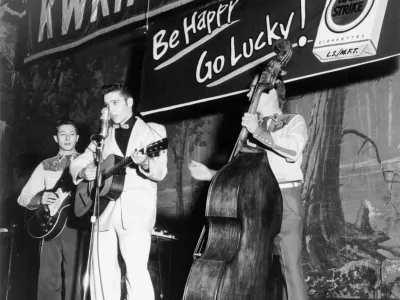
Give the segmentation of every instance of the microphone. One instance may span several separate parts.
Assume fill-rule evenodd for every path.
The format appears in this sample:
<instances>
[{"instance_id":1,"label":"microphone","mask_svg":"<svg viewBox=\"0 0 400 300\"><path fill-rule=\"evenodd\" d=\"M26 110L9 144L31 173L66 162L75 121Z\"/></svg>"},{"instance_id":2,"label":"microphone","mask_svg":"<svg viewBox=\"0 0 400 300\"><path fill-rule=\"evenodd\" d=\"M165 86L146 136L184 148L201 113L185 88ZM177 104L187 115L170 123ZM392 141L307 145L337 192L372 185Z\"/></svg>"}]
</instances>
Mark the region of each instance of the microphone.
<instances>
[{"instance_id":1,"label":"microphone","mask_svg":"<svg viewBox=\"0 0 400 300\"><path fill-rule=\"evenodd\" d=\"M104 107L101 112L100 123L101 123L99 136L100 135L104 140L108 135L108 131L110 124L110 114L109 109L108 107Z\"/></svg>"}]
</instances>

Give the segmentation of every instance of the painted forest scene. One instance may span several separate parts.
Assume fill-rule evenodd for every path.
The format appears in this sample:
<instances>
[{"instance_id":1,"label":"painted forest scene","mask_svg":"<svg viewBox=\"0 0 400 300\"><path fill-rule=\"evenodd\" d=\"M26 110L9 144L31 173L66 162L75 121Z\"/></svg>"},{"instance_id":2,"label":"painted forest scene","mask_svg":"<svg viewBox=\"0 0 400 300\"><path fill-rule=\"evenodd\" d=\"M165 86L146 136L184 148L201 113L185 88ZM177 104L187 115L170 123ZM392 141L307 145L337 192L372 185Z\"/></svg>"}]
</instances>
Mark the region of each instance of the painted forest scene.
<instances>
[{"instance_id":1,"label":"painted forest scene","mask_svg":"<svg viewBox=\"0 0 400 300\"><path fill-rule=\"evenodd\" d=\"M309 112L309 140L304 152L303 170L305 175L302 197L307 213L303 249L303 267L306 273L310 297L315 299L351 297L368 298L398 298L399 266L399 250L400 242L398 232L399 221L398 216L399 199L398 194L398 144L399 138L395 128L398 126L393 118L399 108L394 99L399 92L398 86L392 83L400 81L396 73L389 76L344 85L315 92L290 103L290 110Z\"/></svg>"},{"instance_id":2,"label":"painted forest scene","mask_svg":"<svg viewBox=\"0 0 400 300\"><path fill-rule=\"evenodd\" d=\"M304 221L303 266L310 300L347 298L378 299L400 299L400 117L400 74L398 57L330 75L324 75L315 83L313 78L287 85L289 96L284 106L284 112L302 114L308 125L308 142L303 154L304 181L302 195L306 216ZM119 81L132 82L133 88L140 89L140 65L130 65L132 55L142 55L142 44L131 41L129 32L78 48L74 51L30 64L22 68L14 67L16 23L22 12L16 12L0 2L0 159L2 184L0 188L1 219L16 216L14 222L22 226L24 212L16 204L16 198L36 165L44 158L56 155L57 146L52 139L53 124L63 117L78 123L81 137L77 149L83 152L91 134L98 130L100 111L103 105L99 90L102 84ZM191 178L188 169L189 161L195 160L217 169L227 162L240 130L240 117L247 108L247 98L243 94L173 112L143 116L144 120L158 122L166 126L169 140L168 157L168 175L158 186L158 201L157 226L176 234L179 240L173 247L182 257L166 268L176 278L171 280L179 286L186 278L193 251L203 225L208 184ZM14 273L14 292L22 300L30 292L17 281L19 277L30 276L26 271ZM166 256L170 255L171 247L165 243L157 250ZM20 266L27 262L23 251L18 256ZM155 283L160 279L160 272L150 272ZM179 299L183 290L167 291ZM152 250L151 257L156 257L159 253Z\"/></svg>"}]
</instances>

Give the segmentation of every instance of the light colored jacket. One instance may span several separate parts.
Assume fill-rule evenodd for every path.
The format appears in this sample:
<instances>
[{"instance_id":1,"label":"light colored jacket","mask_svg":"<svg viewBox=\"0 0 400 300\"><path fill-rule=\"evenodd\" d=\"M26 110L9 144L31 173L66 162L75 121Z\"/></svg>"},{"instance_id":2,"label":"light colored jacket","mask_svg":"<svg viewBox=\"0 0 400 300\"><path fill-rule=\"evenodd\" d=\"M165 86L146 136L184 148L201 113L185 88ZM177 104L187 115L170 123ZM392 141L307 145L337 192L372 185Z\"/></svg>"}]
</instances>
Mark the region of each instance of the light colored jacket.
<instances>
[{"instance_id":1,"label":"light colored jacket","mask_svg":"<svg viewBox=\"0 0 400 300\"><path fill-rule=\"evenodd\" d=\"M141 167L135 168L127 167L124 187L121 196L116 200L121 202L122 225L124 229L146 231L151 232L154 226L156 217L157 197L157 181L161 181L167 175L167 150L163 150L160 155L149 159L149 172L144 171ZM154 123L146 123L138 117L131 133L126 152L126 158L136 149L140 149L151 143L166 137L166 131L164 126ZM78 184L82 179L78 177L78 173L90 163L94 161L95 146L92 142L87 148L84 153L77 158L71 163L70 172L75 184ZM123 157L115 139L115 128L111 127L108 135L104 142L104 147L102 155L104 159L112 154ZM99 219L99 231L105 231L109 229L111 218L116 201L111 201L102 214Z\"/></svg>"}]
</instances>

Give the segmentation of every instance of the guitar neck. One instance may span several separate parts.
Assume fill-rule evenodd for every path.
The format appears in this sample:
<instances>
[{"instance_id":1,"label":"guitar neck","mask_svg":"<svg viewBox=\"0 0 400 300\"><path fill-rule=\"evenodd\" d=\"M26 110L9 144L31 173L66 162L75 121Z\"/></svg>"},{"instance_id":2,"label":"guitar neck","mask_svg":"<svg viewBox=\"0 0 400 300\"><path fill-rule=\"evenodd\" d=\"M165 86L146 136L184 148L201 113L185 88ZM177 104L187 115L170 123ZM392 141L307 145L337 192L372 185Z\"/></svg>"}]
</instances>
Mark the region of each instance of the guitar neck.
<instances>
[{"instance_id":1,"label":"guitar neck","mask_svg":"<svg viewBox=\"0 0 400 300\"><path fill-rule=\"evenodd\" d=\"M167 149L168 145L168 141L167 138L163 138L163 139L153 143L149 145L148 146L147 148L143 148L138 151L143 154L145 154L144 153L150 157L155 157L153 156L158 155L161 150ZM129 156L108 169L102 171L101 175L102 175L103 179L106 179L112 176L116 173L120 173L121 170L125 168L129 165L133 163L131 156Z\"/></svg>"},{"instance_id":2,"label":"guitar neck","mask_svg":"<svg viewBox=\"0 0 400 300\"><path fill-rule=\"evenodd\" d=\"M120 172L120 171L128 166L134 162L130 156L122 160L109 169L103 170L102 175L103 179L106 179L112 176L116 173Z\"/></svg>"}]
</instances>

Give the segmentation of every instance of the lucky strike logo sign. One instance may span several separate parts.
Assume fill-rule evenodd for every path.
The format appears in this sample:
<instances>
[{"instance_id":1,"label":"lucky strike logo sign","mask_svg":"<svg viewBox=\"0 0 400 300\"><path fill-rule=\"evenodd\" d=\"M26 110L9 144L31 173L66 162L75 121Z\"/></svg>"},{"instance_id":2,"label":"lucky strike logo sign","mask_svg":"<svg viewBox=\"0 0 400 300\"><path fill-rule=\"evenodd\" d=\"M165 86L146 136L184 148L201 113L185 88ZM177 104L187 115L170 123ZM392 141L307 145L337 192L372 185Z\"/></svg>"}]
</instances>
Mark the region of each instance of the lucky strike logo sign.
<instances>
[{"instance_id":1,"label":"lucky strike logo sign","mask_svg":"<svg viewBox=\"0 0 400 300\"><path fill-rule=\"evenodd\" d=\"M334 32L345 32L350 30L356 27L363 21L370 11L375 1L376 0L332 0L328 7L325 14L325 18L326 24L329 29Z\"/></svg>"}]
</instances>

